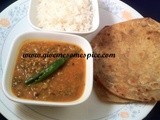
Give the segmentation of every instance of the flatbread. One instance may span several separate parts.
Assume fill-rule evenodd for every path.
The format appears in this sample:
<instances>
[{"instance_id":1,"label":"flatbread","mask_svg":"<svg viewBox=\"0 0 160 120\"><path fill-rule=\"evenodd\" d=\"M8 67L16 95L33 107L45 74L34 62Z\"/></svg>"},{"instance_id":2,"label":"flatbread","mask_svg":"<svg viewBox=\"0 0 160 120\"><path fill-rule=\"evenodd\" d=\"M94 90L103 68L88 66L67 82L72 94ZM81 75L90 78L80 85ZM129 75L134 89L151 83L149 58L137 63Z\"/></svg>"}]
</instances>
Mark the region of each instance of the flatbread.
<instances>
[{"instance_id":1,"label":"flatbread","mask_svg":"<svg viewBox=\"0 0 160 120\"><path fill-rule=\"evenodd\" d=\"M98 97L100 101L105 102L121 103L131 103L134 101L132 100L124 99L117 96L108 91L105 87L101 84L96 76L94 76L94 89L96 93L96 94Z\"/></svg>"},{"instance_id":2,"label":"flatbread","mask_svg":"<svg viewBox=\"0 0 160 120\"><path fill-rule=\"evenodd\" d=\"M94 69L96 69L96 74L100 79L100 81L103 85L107 89L114 94L120 97L139 101L146 102L154 102L160 100L160 24L154 20L150 18L142 18L140 19L136 19L116 24L109 27L104 27L98 34L91 42L94 53L101 53L99 54L108 53L115 53L115 58L98 58L94 59Z\"/></svg>"}]
</instances>

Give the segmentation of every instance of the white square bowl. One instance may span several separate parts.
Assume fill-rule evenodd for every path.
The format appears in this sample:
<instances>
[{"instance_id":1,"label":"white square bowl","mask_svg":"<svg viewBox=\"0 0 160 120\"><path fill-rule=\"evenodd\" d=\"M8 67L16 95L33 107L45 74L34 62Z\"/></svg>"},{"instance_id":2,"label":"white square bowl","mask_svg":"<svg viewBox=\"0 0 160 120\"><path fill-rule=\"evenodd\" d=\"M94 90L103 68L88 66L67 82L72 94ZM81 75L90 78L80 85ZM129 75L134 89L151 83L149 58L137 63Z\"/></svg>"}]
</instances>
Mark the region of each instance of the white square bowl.
<instances>
[{"instance_id":1,"label":"white square bowl","mask_svg":"<svg viewBox=\"0 0 160 120\"><path fill-rule=\"evenodd\" d=\"M38 0L30 0L29 13L28 12L29 22L34 29L42 31L57 32L69 33L74 34L88 34L93 32L96 31L99 26L99 12L98 1L96 0L91 0L93 10L93 14L92 27L89 31L85 32L73 31L60 31L55 29L51 30L45 30L39 27L38 26L38 22L36 17L37 15L37 7L39 3L38 4Z\"/></svg>"},{"instance_id":2,"label":"white square bowl","mask_svg":"<svg viewBox=\"0 0 160 120\"><path fill-rule=\"evenodd\" d=\"M69 43L77 45L82 48L85 54L92 53L92 49L89 42L85 39L82 37L75 35L59 33L55 33L37 32L27 32L29 33L25 33L17 37L13 42L9 51L9 56L7 59L5 67L3 72L2 83L2 88L5 94L10 100L20 103L36 105L53 106L67 106L79 104L85 101L90 95L92 90L93 84L93 58L86 59L86 71L85 86L84 91L81 97L78 99L74 101L66 102L53 102L32 100L19 98L13 94L12 90L11 89L12 78L16 62L16 61L21 44L27 40L27 39L31 39L54 40L58 41L63 42Z\"/></svg>"}]
</instances>

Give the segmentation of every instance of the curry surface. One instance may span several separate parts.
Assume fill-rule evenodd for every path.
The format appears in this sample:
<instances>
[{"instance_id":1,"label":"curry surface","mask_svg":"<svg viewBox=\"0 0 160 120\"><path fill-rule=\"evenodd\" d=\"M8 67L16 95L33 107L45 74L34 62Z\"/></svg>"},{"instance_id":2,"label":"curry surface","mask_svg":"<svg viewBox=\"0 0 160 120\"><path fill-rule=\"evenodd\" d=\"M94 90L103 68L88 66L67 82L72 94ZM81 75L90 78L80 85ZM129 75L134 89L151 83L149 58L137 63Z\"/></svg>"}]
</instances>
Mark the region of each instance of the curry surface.
<instances>
[{"instance_id":1,"label":"curry surface","mask_svg":"<svg viewBox=\"0 0 160 120\"><path fill-rule=\"evenodd\" d=\"M78 99L82 94L84 90L85 82L85 75L86 59L84 58L71 58L57 71L50 76L45 80L36 84L26 85L25 85L24 81L40 71L45 68L57 59L59 58L54 57L25 57L22 55L27 54L41 54L41 56L45 54L70 53L68 54L74 53L81 50L81 54L84 51L78 46L66 43L41 40L27 40L27 42L23 43L22 47L20 49L14 71L12 81L12 90L15 95L20 98L30 99L34 100L51 101L72 101Z\"/></svg>"}]
</instances>

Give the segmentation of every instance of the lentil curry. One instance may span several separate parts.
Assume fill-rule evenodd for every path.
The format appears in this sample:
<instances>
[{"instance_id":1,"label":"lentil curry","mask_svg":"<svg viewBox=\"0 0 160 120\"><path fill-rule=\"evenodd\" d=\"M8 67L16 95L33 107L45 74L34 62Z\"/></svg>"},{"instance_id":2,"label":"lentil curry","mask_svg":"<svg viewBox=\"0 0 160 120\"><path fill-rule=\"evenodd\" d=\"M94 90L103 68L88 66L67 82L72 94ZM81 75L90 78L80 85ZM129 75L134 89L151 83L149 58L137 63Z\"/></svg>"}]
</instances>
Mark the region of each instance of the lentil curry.
<instances>
[{"instance_id":1,"label":"lentil curry","mask_svg":"<svg viewBox=\"0 0 160 120\"><path fill-rule=\"evenodd\" d=\"M12 90L15 95L20 98L30 99L34 100L51 101L72 101L78 99L82 94L84 90L85 82L85 72L86 62L85 58L71 58L59 69L45 80L35 84L25 85L24 81L35 74L44 69L58 58L50 57L31 57L33 58L28 57L24 58L23 55L32 53L33 54L38 54L36 53L44 54L49 53L47 54L62 53L68 54L75 53L75 51L81 51L83 54L83 50L78 46L72 44L60 42L40 40L27 40L27 42L23 43L20 49L14 71L12 81Z\"/></svg>"}]
</instances>

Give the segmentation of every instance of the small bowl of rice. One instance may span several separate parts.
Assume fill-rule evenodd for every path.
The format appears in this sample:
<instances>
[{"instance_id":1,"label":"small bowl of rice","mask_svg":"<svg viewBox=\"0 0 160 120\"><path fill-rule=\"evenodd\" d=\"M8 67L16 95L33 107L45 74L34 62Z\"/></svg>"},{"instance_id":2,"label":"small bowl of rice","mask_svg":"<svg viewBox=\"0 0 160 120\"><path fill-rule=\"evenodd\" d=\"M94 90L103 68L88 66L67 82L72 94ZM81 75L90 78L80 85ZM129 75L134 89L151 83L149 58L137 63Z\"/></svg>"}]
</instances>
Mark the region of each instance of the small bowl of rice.
<instances>
[{"instance_id":1,"label":"small bowl of rice","mask_svg":"<svg viewBox=\"0 0 160 120\"><path fill-rule=\"evenodd\" d=\"M94 32L99 26L99 14L98 1L96 0L32 0L30 1L29 14L29 19L31 26L37 30L53 32L59 32L75 34L86 34Z\"/></svg>"}]
</instances>

